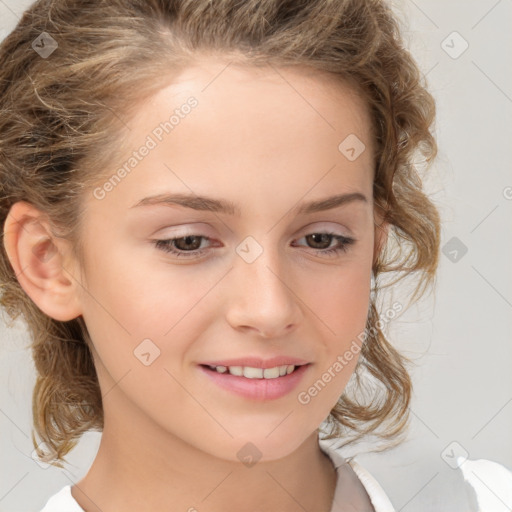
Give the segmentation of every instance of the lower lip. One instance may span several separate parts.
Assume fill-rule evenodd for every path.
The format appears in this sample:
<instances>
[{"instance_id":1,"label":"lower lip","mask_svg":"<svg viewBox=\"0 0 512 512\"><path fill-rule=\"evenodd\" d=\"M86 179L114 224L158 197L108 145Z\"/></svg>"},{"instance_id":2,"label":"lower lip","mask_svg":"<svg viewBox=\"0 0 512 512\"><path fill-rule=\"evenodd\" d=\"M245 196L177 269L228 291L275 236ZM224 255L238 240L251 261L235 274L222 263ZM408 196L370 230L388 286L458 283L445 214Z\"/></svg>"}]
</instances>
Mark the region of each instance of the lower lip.
<instances>
[{"instance_id":1,"label":"lower lip","mask_svg":"<svg viewBox=\"0 0 512 512\"><path fill-rule=\"evenodd\" d=\"M286 395L296 388L310 365L306 364L300 366L290 374L272 379L256 378L258 379L251 379L241 376L237 376L226 373L220 373L216 371L200 365L199 368L214 382L221 387L246 398L259 401L264 401L277 399Z\"/></svg>"}]
</instances>

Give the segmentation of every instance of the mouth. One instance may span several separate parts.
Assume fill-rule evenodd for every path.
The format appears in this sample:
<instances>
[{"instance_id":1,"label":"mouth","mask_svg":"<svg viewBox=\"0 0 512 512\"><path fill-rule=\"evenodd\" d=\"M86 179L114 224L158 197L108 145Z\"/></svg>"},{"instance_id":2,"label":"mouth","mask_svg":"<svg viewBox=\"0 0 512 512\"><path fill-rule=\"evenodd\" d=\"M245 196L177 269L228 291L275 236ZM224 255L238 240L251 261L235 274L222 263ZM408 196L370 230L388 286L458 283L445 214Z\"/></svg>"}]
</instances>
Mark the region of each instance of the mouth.
<instances>
[{"instance_id":1,"label":"mouth","mask_svg":"<svg viewBox=\"0 0 512 512\"><path fill-rule=\"evenodd\" d=\"M208 378L208 385L212 382L223 390L228 391L244 398L256 401L268 401L284 397L289 394L296 388L311 365L311 363L299 364L281 365L264 368L252 366L198 364L200 371Z\"/></svg>"}]
</instances>

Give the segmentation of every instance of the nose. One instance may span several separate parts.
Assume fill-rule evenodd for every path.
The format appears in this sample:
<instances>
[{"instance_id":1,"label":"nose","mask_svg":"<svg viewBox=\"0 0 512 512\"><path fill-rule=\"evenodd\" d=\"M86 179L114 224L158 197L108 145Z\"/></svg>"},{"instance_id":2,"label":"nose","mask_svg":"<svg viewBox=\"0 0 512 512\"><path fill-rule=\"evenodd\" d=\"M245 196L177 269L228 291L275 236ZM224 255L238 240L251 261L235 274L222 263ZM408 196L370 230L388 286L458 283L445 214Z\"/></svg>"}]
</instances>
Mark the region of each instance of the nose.
<instances>
[{"instance_id":1,"label":"nose","mask_svg":"<svg viewBox=\"0 0 512 512\"><path fill-rule=\"evenodd\" d=\"M284 266L276 250L265 250L256 260L251 263L237 257L229 278L229 301L226 317L228 322L235 330L255 333L264 338L272 338L287 335L298 326L303 315L300 300L294 291L294 286L291 270L284 271Z\"/></svg>"}]
</instances>

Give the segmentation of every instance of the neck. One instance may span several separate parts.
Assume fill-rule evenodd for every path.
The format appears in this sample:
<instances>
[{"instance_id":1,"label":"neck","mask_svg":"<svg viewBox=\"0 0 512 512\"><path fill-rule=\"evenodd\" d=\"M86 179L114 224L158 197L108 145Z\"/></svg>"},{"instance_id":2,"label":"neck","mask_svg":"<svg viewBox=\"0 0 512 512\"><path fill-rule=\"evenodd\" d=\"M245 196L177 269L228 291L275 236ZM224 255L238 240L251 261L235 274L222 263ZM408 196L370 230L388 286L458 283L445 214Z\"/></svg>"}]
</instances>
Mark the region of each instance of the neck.
<instances>
[{"instance_id":1,"label":"neck","mask_svg":"<svg viewBox=\"0 0 512 512\"><path fill-rule=\"evenodd\" d=\"M193 512L206 509L210 512L267 510L278 510L285 512L312 510L331 511L336 483L336 472L329 458L319 447L316 431L294 452L278 460L259 462L252 466L247 466L240 462L221 459L199 450L180 439L152 424L134 421L121 424L116 419L125 416L114 414L109 415L105 410L104 428L98 453L87 475L72 487L72 496L86 512L112 512L122 510L126 512L148 510L183 510Z\"/></svg>"}]
</instances>

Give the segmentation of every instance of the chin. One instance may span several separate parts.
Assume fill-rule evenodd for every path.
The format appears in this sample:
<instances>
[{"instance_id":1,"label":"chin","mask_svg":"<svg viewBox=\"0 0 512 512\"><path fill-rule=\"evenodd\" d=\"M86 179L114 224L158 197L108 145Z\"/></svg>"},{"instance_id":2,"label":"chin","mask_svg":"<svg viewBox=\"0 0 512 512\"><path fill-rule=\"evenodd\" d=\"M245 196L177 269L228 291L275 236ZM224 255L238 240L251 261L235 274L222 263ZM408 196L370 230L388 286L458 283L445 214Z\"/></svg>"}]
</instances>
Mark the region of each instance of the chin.
<instances>
[{"instance_id":1,"label":"chin","mask_svg":"<svg viewBox=\"0 0 512 512\"><path fill-rule=\"evenodd\" d=\"M269 462L287 457L298 449L311 434L307 433L292 435L289 430L282 429L281 433L276 432L279 428L268 436L268 432L249 433L245 436L232 439L224 447L220 447L220 443L215 445L221 449L212 450L211 444L208 451L217 457L226 460L234 462L241 462L249 467L258 462Z\"/></svg>"}]
</instances>

